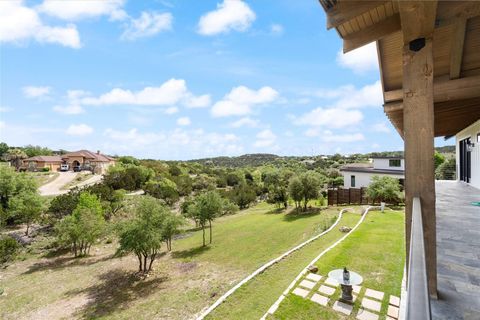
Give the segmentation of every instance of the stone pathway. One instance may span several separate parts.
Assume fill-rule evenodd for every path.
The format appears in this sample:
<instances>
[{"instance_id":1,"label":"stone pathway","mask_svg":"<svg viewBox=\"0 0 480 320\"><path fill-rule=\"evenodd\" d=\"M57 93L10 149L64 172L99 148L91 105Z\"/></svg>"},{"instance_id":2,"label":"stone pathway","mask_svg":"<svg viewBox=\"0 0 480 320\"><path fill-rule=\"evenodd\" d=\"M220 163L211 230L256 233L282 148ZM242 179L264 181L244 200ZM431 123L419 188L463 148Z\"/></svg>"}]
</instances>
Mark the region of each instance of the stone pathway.
<instances>
[{"instance_id":1,"label":"stone pathway","mask_svg":"<svg viewBox=\"0 0 480 320\"><path fill-rule=\"evenodd\" d=\"M354 286L353 290L354 301L360 298L360 307L340 301L341 288L336 280L313 273L309 273L299 279L293 287L291 291L287 292L309 300L323 307L331 308L337 312L347 316L354 316L359 320L379 320L382 308L387 310L386 320L398 320L399 314L400 298L395 296L388 296L383 292L368 288L364 288L360 286ZM285 297L283 294L282 297L268 310L267 314L274 314ZM266 319L266 315L262 318Z\"/></svg>"}]
</instances>

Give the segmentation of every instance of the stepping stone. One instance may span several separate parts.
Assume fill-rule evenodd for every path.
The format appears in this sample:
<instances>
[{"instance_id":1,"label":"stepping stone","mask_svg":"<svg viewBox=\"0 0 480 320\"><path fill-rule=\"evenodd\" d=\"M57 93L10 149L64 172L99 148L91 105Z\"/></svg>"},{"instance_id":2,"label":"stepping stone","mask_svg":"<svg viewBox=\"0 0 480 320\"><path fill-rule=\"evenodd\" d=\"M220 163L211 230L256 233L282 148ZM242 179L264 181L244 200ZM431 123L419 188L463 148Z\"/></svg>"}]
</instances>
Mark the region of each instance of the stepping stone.
<instances>
[{"instance_id":1,"label":"stepping stone","mask_svg":"<svg viewBox=\"0 0 480 320\"><path fill-rule=\"evenodd\" d=\"M316 284L317 283L306 280L302 280L300 284L298 285L303 287L305 288L312 289Z\"/></svg>"},{"instance_id":2,"label":"stepping stone","mask_svg":"<svg viewBox=\"0 0 480 320\"><path fill-rule=\"evenodd\" d=\"M300 289L302 288L297 288L293 290L293 294L300 296L304 298L308 295L309 291L308 290Z\"/></svg>"},{"instance_id":3,"label":"stepping stone","mask_svg":"<svg viewBox=\"0 0 480 320\"><path fill-rule=\"evenodd\" d=\"M383 299L384 295L384 293L382 292L371 289L367 289L365 293L365 296L367 296L381 301Z\"/></svg>"},{"instance_id":4,"label":"stepping stone","mask_svg":"<svg viewBox=\"0 0 480 320\"><path fill-rule=\"evenodd\" d=\"M362 305L364 308L379 312L381 308L381 303L377 301L366 298L363 298L362 303Z\"/></svg>"},{"instance_id":5,"label":"stepping stone","mask_svg":"<svg viewBox=\"0 0 480 320\"><path fill-rule=\"evenodd\" d=\"M327 278L325 282L325 284L333 287L337 287L339 284L336 280L331 278Z\"/></svg>"},{"instance_id":6,"label":"stepping stone","mask_svg":"<svg viewBox=\"0 0 480 320\"><path fill-rule=\"evenodd\" d=\"M390 296L389 303L391 305L398 307L400 306L400 298L395 296Z\"/></svg>"},{"instance_id":7,"label":"stepping stone","mask_svg":"<svg viewBox=\"0 0 480 320\"><path fill-rule=\"evenodd\" d=\"M324 306L327 306L329 299L326 297L315 293L312 297L311 299L312 301Z\"/></svg>"},{"instance_id":8,"label":"stepping stone","mask_svg":"<svg viewBox=\"0 0 480 320\"><path fill-rule=\"evenodd\" d=\"M376 314L363 309L360 309L357 314L356 319L361 320L378 320L379 318L380 317Z\"/></svg>"},{"instance_id":9,"label":"stepping stone","mask_svg":"<svg viewBox=\"0 0 480 320\"><path fill-rule=\"evenodd\" d=\"M324 295L330 296L334 294L336 290L336 289L333 288L328 286L322 285L321 285L318 291L321 293L326 294Z\"/></svg>"},{"instance_id":10,"label":"stepping stone","mask_svg":"<svg viewBox=\"0 0 480 320\"><path fill-rule=\"evenodd\" d=\"M335 311L340 312L346 315L350 315L353 309L353 306L349 304L344 303L340 301L336 301L333 305L332 307Z\"/></svg>"},{"instance_id":11,"label":"stepping stone","mask_svg":"<svg viewBox=\"0 0 480 320\"><path fill-rule=\"evenodd\" d=\"M395 319L398 319L399 313L399 308L394 306L388 306L387 315Z\"/></svg>"},{"instance_id":12,"label":"stepping stone","mask_svg":"<svg viewBox=\"0 0 480 320\"><path fill-rule=\"evenodd\" d=\"M317 282L322 279L322 276L321 276L317 274L311 273L309 273L306 278L313 281Z\"/></svg>"},{"instance_id":13,"label":"stepping stone","mask_svg":"<svg viewBox=\"0 0 480 320\"><path fill-rule=\"evenodd\" d=\"M361 290L361 286L354 285L352 286L353 288L353 292L357 294L359 294L360 290Z\"/></svg>"}]
</instances>

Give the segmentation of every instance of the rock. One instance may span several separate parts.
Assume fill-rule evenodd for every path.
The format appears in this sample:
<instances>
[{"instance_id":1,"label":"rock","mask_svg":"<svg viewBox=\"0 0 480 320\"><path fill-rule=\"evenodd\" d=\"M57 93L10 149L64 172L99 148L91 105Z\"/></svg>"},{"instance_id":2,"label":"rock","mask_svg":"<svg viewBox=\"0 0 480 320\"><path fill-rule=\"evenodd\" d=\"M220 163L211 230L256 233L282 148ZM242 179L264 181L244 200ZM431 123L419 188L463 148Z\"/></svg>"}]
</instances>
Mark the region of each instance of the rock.
<instances>
[{"instance_id":1,"label":"rock","mask_svg":"<svg viewBox=\"0 0 480 320\"><path fill-rule=\"evenodd\" d=\"M33 241L33 239L27 236L22 232L20 233L9 233L10 237L14 238L17 242L23 246L31 244Z\"/></svg>"},{"instance_id":2,"label":"rock","mask_svg":"<svg viewBox=\"0 0 480 320\"><path fill-rule=\"evenodd\" d=\"M352 229L352 228L345 226L343 226L339 228L339 231L342 232L346 233L351 231Z\"/></svg>"},{"instance_id":3,"label":"rock","mask_svg":"<svg viewBox=\"0 0 480 320\"><path fill-rule=\"evenodd\" d=\"M318 271L318 267L314 265L311 266L310 267L309 265L308 270L313 273L317 273Z\"/></svg>"}]
</instances>

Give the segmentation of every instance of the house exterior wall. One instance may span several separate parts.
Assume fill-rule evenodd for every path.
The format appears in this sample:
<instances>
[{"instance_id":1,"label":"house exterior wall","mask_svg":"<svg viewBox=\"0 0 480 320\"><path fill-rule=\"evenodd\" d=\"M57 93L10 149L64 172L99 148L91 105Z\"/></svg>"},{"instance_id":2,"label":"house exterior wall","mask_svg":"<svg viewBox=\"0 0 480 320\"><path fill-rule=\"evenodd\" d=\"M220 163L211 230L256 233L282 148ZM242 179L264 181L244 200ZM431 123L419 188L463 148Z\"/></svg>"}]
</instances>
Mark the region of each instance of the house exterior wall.
<instances>
[{"instance_id":1,"label":"house exterior wall","mask_svg":"<svg viewBox=\"0 0 480 320\"><path fill-rule=\"evenodd\" d=\"M395 170L399 170L403 171L405 170L405 166L404 159L400 159L401 163L401 166L399 167L392 167L389 165L390 161L390 160L394 160L394 158L390 159L386 158L374 158L373 161L373 165L374 169L380 169Z\"/></svg>"},{"instance_id":2,"label":"house exterior wall","mask_svg":"<svg viewBox=\"0 0 480 320\"><path fill-rule=\"evenodd\" d=\"M475 144L471 153L471 176L470 185L480 189L480 141L477 140L477 135L480 134L480 119L468 127L459 132L456 136L456 160L457 180L459 180L460 164L460 157L459 142L467 138L471 138L471 142Z\"/></svg>"},{"instance_id":3,"label":"house exterior wall","mask_svg":"<svg viewBox=\"0 0 480 320\"><path fill-rule=\"evenodd\" d=\"M59 171L60 169L60 163L55 162L37 161L29 161L27 165L27 169L31 171L40 170L43 168L49 168L50 171Z\"/></svg>"},{"instance_id":4,"label":"house exterior wall","mask_svg":"<svg viewBox=\"0 0 480 320\"><path fill-rule=\"evenodd\" d=\"M74 161L77 161L81 164L79 165L83 165L84 163L84 157L78 156L70 156L69 158L68 156L67 162L70 166L70 167L74 166L72 165ZM73 168L72 169L73 171Z\"/></svg>"},{"instance_id":5,"label":"house exterior wall","mask_svg":"<svg viewBox=\"0 0 480 320\"><path fill-rule=\"evenodd\" d=\"M387 176L399 179L404 179L404 175L388 174L377 173L361 172L345 171L345 170L341 172L344 178L344 188L354 188L368 187L370 183L373 176L381 176L379 177ZM351 185L351 175L355 176L355 186L353 187Z\"/></svg>"}]
</instances>

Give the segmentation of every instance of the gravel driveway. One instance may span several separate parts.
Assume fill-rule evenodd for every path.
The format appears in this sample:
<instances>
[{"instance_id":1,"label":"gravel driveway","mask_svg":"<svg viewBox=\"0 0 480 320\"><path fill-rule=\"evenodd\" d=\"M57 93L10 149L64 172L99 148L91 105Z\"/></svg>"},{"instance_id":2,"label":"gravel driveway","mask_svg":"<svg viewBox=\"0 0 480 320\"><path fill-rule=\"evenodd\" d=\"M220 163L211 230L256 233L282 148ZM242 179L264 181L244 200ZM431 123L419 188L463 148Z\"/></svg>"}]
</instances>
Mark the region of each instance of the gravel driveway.
<instances>
[{"instance_id":1,"label":"gravel driveway","mask_svg":"<svg viewBox=\"0 0 480 320\"><path fill-rule=\"evenodd\" d=\"M39 188L39 191L42 196L46 196L63 194L68 192L68 190L60 190L63 186L72 181L76 177L78 173L74 172L59 172L59 176L57 178L50 182L44 185Z\"/></svg>"}]
</instances>

